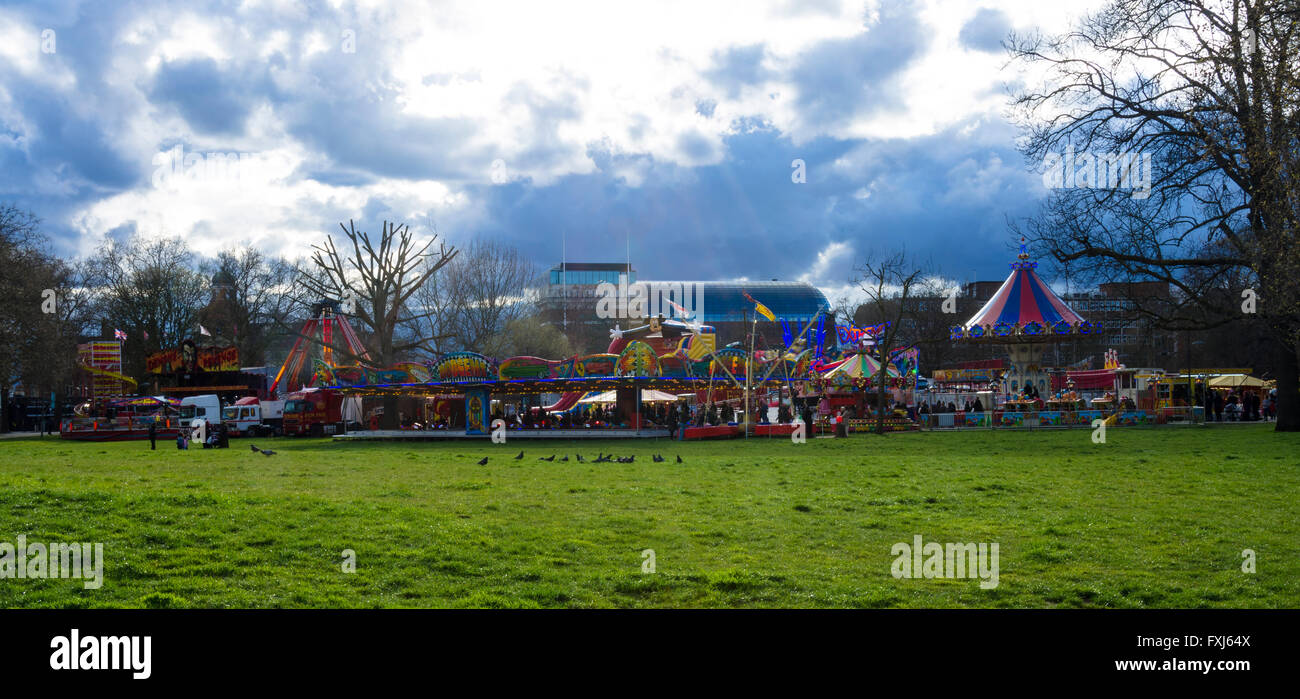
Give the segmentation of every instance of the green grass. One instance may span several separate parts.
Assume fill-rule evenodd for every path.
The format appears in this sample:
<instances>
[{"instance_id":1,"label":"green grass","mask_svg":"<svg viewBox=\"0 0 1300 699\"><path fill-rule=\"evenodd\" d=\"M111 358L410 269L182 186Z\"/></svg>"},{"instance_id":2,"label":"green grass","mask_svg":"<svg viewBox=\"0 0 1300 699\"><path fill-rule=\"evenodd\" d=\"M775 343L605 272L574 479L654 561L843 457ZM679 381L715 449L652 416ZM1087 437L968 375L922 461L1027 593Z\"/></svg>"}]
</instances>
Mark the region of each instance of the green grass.
<instances>
[{"instance_id":1,"label":"green grass","mask_svg":"<svg viewBox=\"0 0 1300 699\"><path fill-rule=\"evenodd\" d=\"M665 441L579 443L335 443L325 440L254 440L280 453L265 458L237 439L229 450L177 452L169 442L150 453L145 442L98 444L32 438L0 440L0 541L104 542L104 587L86 591L78 581L0 579L1 607L1300 607L1300 435L1277 435L1264 426L1207 428L1111 429L1106 444L1092 444L1089 431L923 433L810 440L805 445L762 439L682 444ZM1000 546L1000 586L981 591L976 580L894 579L890 547L918 535L935 542L997 542ZM590 459L600 450L639 455L635 464L546 463L536 457L580 451ZM1257 552L1257 574L1241 572L1242 549ZM657 573L642 574L642 550L654 549ZM356 551L356 574L341 572L343 549ZM655 451L670 456L669 463L652 463Z\"/></svg>"}]
</instances>

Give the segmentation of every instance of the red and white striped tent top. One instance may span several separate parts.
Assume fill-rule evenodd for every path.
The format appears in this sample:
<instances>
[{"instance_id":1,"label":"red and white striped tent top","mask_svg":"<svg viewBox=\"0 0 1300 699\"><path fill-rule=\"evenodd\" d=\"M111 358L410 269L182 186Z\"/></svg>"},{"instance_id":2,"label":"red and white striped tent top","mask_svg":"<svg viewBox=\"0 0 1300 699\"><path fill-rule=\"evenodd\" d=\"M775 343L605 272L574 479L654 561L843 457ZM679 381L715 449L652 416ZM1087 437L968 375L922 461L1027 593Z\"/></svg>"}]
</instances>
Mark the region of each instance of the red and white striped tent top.
<instances>
[{"instance_id":1,"label":"red and white striped tent top","mask_svg":"<svg viewBox=\"0 0 1300 699\"><path fill-rule=\"evenodd\" d=\"M1049 339L1053 336L1090 332L1091 325L1064 302L1035 272L1036 262L1029 261L1022 243L1019 261L1011 263L1011 273L991 299L960 328L954 328L954 339L1007 338L1014 335L1019 340L1042 338Z\"/></svg>"}]
</instances>

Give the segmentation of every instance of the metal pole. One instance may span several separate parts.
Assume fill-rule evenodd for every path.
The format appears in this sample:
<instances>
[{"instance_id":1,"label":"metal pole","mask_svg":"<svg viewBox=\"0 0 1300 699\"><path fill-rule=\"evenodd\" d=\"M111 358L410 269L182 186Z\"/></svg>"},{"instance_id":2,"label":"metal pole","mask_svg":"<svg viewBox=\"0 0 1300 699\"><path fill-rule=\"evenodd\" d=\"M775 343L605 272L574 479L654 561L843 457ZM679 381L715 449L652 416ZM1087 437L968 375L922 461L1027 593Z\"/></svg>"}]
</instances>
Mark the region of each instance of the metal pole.
<instances>
[{"instance_id":1,"label":"metal pole","mask_svg":"<svg viewBox=\"0 0 1300 699\"><path fill-rule=\"evenodd\" d=\"M750 399L752 380L752 375L756 364L754 354L754 341L758 314L756 312L755 317L751 325L750 350L746 370L745 403L746 410L745 423L745 435L747 439L750 433L750 421L752 418L750 411L751 403Z\"/></svg>"}]
</instances>

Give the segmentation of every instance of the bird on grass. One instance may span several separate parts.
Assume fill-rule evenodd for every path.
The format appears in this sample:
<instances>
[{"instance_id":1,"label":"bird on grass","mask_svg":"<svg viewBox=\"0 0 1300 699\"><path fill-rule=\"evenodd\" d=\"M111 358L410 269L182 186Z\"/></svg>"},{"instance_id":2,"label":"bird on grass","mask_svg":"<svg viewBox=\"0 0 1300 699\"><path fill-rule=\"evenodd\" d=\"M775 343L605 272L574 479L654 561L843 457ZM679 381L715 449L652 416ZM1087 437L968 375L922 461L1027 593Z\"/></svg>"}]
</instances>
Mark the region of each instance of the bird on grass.
<instances>
[{"instance_id":1,"label":"bird on grass","mask_svg":"<svg viewBox=\"0 0 1300 699\"><path fill-rule=\"evenodd\" d=\"M264 450L259 450L263 455L268 456L268 457L276 454L276 452L272 450L266 449L262 449Z\"/></svg>"},{"instance_id":2,"label":"bird on grass","mask_svg":"<svg viewBox=\"0 0 1300 699\"><path fill-rule=\"evenodd\" d=\"M537 460L551 462L555 460L555 455L551 455L550 457L539 457L539 459Z\"/></svg>"},{"instance_id":3,"label":"bird on grass","mask_svg":"<svg viewBox=\"0 0 1300 699\"><path fill-rule=\"evenodd\" d=\"M683 463L683 461L679 454L676 457L676 463Z\"/></svg>"},{"instance_id":4,"label":"bird on grass","mask_svg":"<svg viewBox=\"0 0 1300 699\"><path fill-rule=\"evenodd\" d=\"M656 454L652 456L652 460L656 463L664 462L666 460L661 456L657 454Z\"/></svg>"},{"instance_id":5,"label":"bird on grass","mask_svg":"<svg viewBox=\"0 0 1300 699\"><path fill-rule=\"evenodd\" d=\"M252 452L256 452L260 451L259 448L254 445L250 444L250 448Z\"/></svg>"},{"instance_id":6,"label":"bird on grass","mask_svg":"<svg viewBox=\"0 0 1300 699\"><path fill-rule=\"evenodd\" d=\"M524 453L521 449L521 452L515 457L514 458L515 460L519 460L523 459L524 455Z\"/></svg>"},{"instance_id":7,"label":"bird on grass","mask_svg":"<svg viewBox=\"0 0 1300 699\"><path fill-rule=\"evenodd\" d=\"M559 460L562 462L567 462L570 460L568 456L566 454L564 457Z\"/></svg>"},{"instance_id":8,"label":"bird on grass","mask_svg":"<svg viewBox=\"0 0 1300 699\"><path fill-rule=\"evenodd\" d=\"M585 463L585 461L581 455L582 454L576 454L576 460L581 463Z\"/></svg>"},{"instance_id":9,"label":"bird on grass","mask_svg":"<svg viewBox=\"0 0 1300 699\"><path fill-rule=\"evenodd\" d=\"M486 465L488 462L488 457L484 457L479 462L478 460L477 465Z\"/></svg>"}]
</instances>

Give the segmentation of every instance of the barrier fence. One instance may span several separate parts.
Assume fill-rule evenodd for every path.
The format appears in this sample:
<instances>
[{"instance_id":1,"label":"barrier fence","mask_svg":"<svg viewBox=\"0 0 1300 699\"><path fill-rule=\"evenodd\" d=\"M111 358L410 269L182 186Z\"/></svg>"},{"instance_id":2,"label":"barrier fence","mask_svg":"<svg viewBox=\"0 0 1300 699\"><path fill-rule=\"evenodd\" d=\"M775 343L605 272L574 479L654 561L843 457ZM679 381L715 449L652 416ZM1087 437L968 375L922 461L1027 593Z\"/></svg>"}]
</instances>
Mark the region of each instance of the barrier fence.
<instances>
[{"instance_id":1,"label":"barrier fence","mask_svg":"<svg viewBox=\"0 0 1300 699\"><path fill-rule=\"evenodd\" d=\"M1086 410L1043 410L1013 411L997 410L977 412L934 413L916 416L924 429L999 428L1018 428L1023 429L1092 427L1095 420L1104 420L1108 426L1191 425L1205 424L1205 414L1202 406L1188 407L1169 407L1152 409Z\"/></svg>"}]
</instances>

